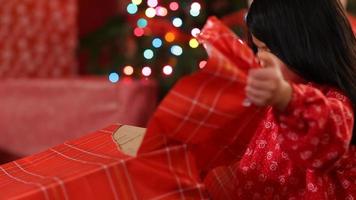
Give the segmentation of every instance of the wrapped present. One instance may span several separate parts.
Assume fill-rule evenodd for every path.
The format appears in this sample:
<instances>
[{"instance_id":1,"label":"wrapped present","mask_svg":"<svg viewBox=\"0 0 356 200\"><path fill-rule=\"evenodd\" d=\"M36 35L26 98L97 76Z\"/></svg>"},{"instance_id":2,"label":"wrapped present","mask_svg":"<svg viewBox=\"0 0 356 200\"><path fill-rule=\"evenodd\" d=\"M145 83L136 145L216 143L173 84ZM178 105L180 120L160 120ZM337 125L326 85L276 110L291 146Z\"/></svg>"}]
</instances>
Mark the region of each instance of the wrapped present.
<instances>
[{"instance_id":1,"label":"wrapped present","mask_svg":"<svg viewBox=\"0 0 356 200\"><path fill-rule=\"evenodd\" d=\"M165 149L141 155L135 158L125 154L120 149L137 149L145 129L118 125L113 125L95 132L79 139L51 148L44 152L31 156L0 166L0 199L24 199L28 200L71 199L101 200L112 199L130 200L153 199L171 200L178 199L206 199L207 195L196 174L195 167L188 157L184 144L167 150Z\"/></svg>"},{"instance_id":2,"label":"wrapped present","mask_svg":"<svg viewBox=\"0 0 356 200\"><path fill-rule=\"evenodd\" d=\"M75 51L77 43L77 30L76 21L77 9L76 0L25 0L2 0L0 10L0 78L19 77L68 77L76 74L76 70Z\"/></svg>"}]
</instances>

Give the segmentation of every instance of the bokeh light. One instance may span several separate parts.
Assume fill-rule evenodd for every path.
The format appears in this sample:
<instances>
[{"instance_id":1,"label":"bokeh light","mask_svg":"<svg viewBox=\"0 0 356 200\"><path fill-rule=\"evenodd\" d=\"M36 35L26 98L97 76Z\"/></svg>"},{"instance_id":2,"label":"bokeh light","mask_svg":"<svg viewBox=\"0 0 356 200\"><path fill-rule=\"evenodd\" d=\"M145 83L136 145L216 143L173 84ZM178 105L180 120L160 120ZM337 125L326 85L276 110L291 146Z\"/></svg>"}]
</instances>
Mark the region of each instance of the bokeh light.
<instances>
[{"instance_id":1,"label":"bokeh light","mask_svg":"<svg viewBox=\"0 0 356 200\"><path fill-rule=\"evenodd\" d=\"M152 44L152 46L156 48L160 48L163 44L162 40L158 38L154 38L156 39L153 39Z\"/></svg>"},{"instance_id":2,"label":"bokeh light","mask_svg":"<svg viewBox=\"0 0 356 200\"><path fill-rule=\"evenodd\" d=\"M197 28L193 28L191 32L192 36L195 37L196 37L200 34L201 30Z\"/></svg>"},{"instance_id":3,"label":"bokeh light","mask_svg":"<svg viewBox=\"0 0 356 200\"><path fill-rule=\"evenodd\" d=\"M132 3L138 5L140 5L142 2L142 0L132 0Z\"/></svg>"},{"instance_id":4,"label":"bokeh light","mask_svg":"<svg viewBox=\"0 0 356 200\"><path fill-rule=\"evenodd\" d=\"M154 52L150 49L146 49L144 52L144 57L149 60L150 58L151 60L154 56Z\"/></svg>"},{"instance_id":5,"label":"bokeh light","mask_svg":"<svg viewBox=\"0 0 356 200\"><path fill-rule=\"evenodd\" d=\"M145 12L145 14L148 18L152 18L156 16L156 9L152 8L147 8Z\"/></svg>"},{"instance_id":6,"label":"bokeh light","mask_svg":"<svg viewBox=\"0 0 356 200\"><path fill-rule=\"evenodd\" d=\"M181 27L183 24L183 22L181 18L177 17L178 18L174 18L172 22L175 27Z\"/></svg>"},{"instance_id":7,"label":"bokeh light","mask_svg":"<svg viewBox=\"0 0 356 200\"><path fill-rule=\"evenodd\" d=\"M125 66L123 70L123 73L128 76L131 76L134 72L134 68L131 66Z\"/></svg>"},{"instance_id":8,"label":"bokeh light","mask_svg":"<svg viewBox=\"0 0 356 200\"><path fill-rule=\"evenodd\" d=\"M165 40L168 42L173 42L175 40L175 36L174 33L170 32L169 32L165 34Z\"/></svg>"},{"instance_id":9,"label":"bokeh light","mask_svg":"<svg viewBox=\"0 0 356 200\"><path fill-rule=\"evenodd\" d=\"M179 56L183 54L183 50L182 47L181 47L178 45L173 45L171 48L171 53L176 56Z\"/></svg>"},{"instance_id":10,"label":"bokeh light","mask_svg":"<svg viewBox=\"0 0 356 200\"><path fill-rule=\"evenodd\" d=\"M148 0L147 3L148 6L151 7L156 7L158 5L158 1L156 0Z\"/></svg>"},{"instance_id":11,"label":"bokeh light","mask_svg":"<svg viewBox=\"0 0 356 200\"><path fill-rule=\"evenodd\" d=\"M167 15L168 14L168 10L164 7L159 6L157 7L156 8L156 13L158 16L162 16L162 17Z\"/></svg>"},{"instance_id":12,"label":"bokeh light","mask_svg":"<svg viewBox=\"0 0 356 200\"><path fill-rule=\"evenodd\" d=\"M109 81L113 83L117 83L119 80L119 74L115 72L111 73L109 75Z\"/></svg>"},{"instance_id":13,"label":"bokeh light","mask_svg":"<svg viewBox=\"0 0 356 200\"><path fill-rule=\"evenodd\" d=\"M194 17L196 17L200 15L200 11L198 10L192 10L191 8L190 13L190 15Z\"/></svg>"},{"instance_id":14,"label":"bokeh light","mask_svg":"<svg viewBox=\"0 0 356 200\"><path fill-rule=\"evenodd\" d=\"M199 41L198 43L197 39L193 38L189 41L189 46L192 48L197 48L199 45Z\"/></svg>"},{"instance_id":15,"label":"bokeh light","mask_svg":"<svg viewBox=\"0 0 356 200\"><path fill-rule=\"evenodd\" d=\"M147 67L142 68L142 75L147 77L151 75L152 71L150 67L146 66Z\"/></svg>"},{"instance_id":16,"label":"bokeh light","mask_svg":"<svg viewBox=\"0 0 356 200\"><path fill-rule=\"evenodd\" d=\"M127 8L127 12L130 14L136 14L138 10L138 8L136 4L131 3L129 4L128 4Z\"/></svg>"},{"instance_id":17,"label":"bokeh light","mask_svg":"<svg viewBox=\"0 0 356 200\"><path fill-rule=\"evenodd\" d=\"M200 11L201 10L201 6L200 3L196 2L195 2L191 4L191 10L195 10Z\"/></svg>"},{"instance_id":18,"label":"bokeh light","mask_svg":"<svg viewBox=\"0 0 356 200\"><path fill-rule=\"evenodd\" d=\"M172 2L169 4L169 8L173 11L177 11L179 8L179 4L176 2Z\"/></svg>"},{"instance_id":19,"label":"bokeh light","mask_svg":"<svg viewBox=\"0 0 356 200\"><path fill-rule=\"evenodd\" d=\"M148 23L146 19L142 18L140 18L137 22L137 26L141 28L142 28L146 27Z\"/></svg>"},{"instance_id":20,"label":"bokeh light","mask_svg":"<svg viewBox=\"0 0 356 200\"><path fill-rule=\"evenodd\" d=\"M207 65L207 61L204 60L199 63L199 68L202 69Z\"/></svg>"},{"instance_id":21,"label":"bokeh light","mask_svg":"<svg viewBox=\"0 0 356 200\"><path fill-rule=\"evenodd\" d=\"M144 35L144 29L136 27L134 30L134 35L138 37L140 37Z\"/></svg>"},{"instance_id":22,"label":"bokeh light","mask_svg":"<svg viewBox=\"0 0 356 200\"><path fill-rule=\"evenodd\" d=\"M163 70L162 70L165 75L171 75L173 71L173 70L172 66L168 65L167 65L163 67Z\"/></svg>"}]
</instances>

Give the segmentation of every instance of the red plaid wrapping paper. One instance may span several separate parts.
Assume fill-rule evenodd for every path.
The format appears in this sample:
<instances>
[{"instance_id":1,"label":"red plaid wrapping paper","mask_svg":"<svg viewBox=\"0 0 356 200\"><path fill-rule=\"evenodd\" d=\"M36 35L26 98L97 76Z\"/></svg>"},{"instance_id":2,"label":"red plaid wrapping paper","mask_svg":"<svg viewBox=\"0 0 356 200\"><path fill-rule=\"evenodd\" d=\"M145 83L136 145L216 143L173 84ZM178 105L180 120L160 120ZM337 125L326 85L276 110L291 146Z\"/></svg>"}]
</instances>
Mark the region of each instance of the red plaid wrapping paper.
<instances>
[{"instance_id":1,"label":"red plaid wrapping paper","mask_svg":"<svg viewBox=\"0 0 356 200\"><path fill-rule=\"evenodd\" d=\"M195 156L199 168L203 174L214 167L221 165L231 164L240 158L252 136L244 132L253 133L257 123L262 115L260 114L265 110L260 110L253 106L245 107L245 92L244 90L247 72L252 67L259 67L252 50L216 18L212 17L208 21L199 38L207 50L210 58L206 67L198 73L192 75L184 78L178 83L163 101L152 118L149 124L145 139L140 149L140 152L147 152L174 144L188 144L190 150Z\"/></svg>"},{"instance_id":2,"label":"red plaid wrapping paper","mask_svg":"<svg viewBox=\"0 0 356 200\"><path fill-rule=\"evenodd\" d=\"M77 7L77 0L2 0L0 8L0 78L35 77L66 77L75 75L76 71L75 50L77 42L77 28L76 21Z\"/></svg>"},{"instance_id":3,"label":"red plaid wrapping paper","mask_svg":"<svg viewBox=\"0 0 356 200\"><path fill-rule=\"evenodd\" d=\"M203 186L198 180L197 173L185 145L173 147L141 155L135 158L127 156L118 150L118 146L113 140L112 135L121 125L113 125L76 140L51 148L44 152L0 166L0 199L26 199L30 200L53 199L84 199L88 200L107 199L122 199L126 200L141 199L207 199ZM178 187L176 179L181 181Z\"/></svg>"},{"instance_id":4,"label":"red plaid wrapping paper","mask_svg":"<svg viewBox=\"0 0 356 200\"><path fill-rule=\"evenodd\" d=\"M32 156L4 165L0 167L0 198L37 199L123 199L127 200L136 199L205 199L209 198L202 181L206 173L217 166L231 164L240 158L252 136L245 133L254 131L263 111L251 106L246 106L244 91L247 70L258 65L251 50L228 29L215 18L210 18L199 39L205 44L210 56L210 60L204 70L183 79L177 84L164 100L152 118L137 157L130 157L119 151L116 145L112 140L112 134L119 126L115 125L75 141L65 143L39 154Z\"/></svg>"}]
</instances>

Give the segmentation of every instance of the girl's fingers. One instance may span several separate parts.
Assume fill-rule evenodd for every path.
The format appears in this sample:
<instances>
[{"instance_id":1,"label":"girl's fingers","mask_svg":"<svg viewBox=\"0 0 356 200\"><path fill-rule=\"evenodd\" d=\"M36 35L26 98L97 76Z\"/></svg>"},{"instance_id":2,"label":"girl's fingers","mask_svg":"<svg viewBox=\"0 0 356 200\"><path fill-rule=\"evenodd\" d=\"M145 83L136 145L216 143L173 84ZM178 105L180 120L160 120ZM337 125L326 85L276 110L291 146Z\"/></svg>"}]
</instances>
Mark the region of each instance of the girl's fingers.
<instances>
[{"instance_id":1,"label":"girl's fingers","mask_svg":"<svg viewBox=\"0 0 356 200\"><path fill-rule=\"evenodd\" d=\"M246 94L249 94L247 95L252 96L260 99L264 99L266 100L271 98L272 96L271 92L267 90L260 90L247 86L246 89Z\"/></svg>"},{"instance_id":2,"label":"girl's fingers","mask_svg":"<svg viewBox=\"0 0 356 200\"><path fill-rule=\"evenodd\" d=\"M253 77L249 77L247 81L247 86L255 89L264 90L270 90L268 91L274 90L277 86L276 87L276 82L271 80L262 80L256 79Z\"/></svg>"},{"instance_id":3,"label":"girl's fingers","mask_svg":"<svg viewBox=\"0 0 356 200\"><path fill-rule=\"evenodd\" d=\"M279 69L271 68L265 68L261 69L251 69L249 72L249 77L253 77L255 79L262 80L266 80L275 79L277 76L278 72L277 70Z\"/></svg>"},{"instance_id":4,"label":"girl's fingers","mask_svg":"<svg viewBox=\"0 0 356 200\"><path fill-rule=\"evenodd\" d=\"M263 100L257 97L251 95L247 95L247 98L254 104L258 106L263 106L267 105L265 102L265 100Z\"/></svg>"},{"instance_id":5,"label":"girl's fingers","mask_svg":"<svg viewBox=\"0 0 356 200\"><path fill-rule=\"evenodd\" d=\"M266 51L262 51L264 52L260 52L258 55L259 58L264 61L262 67L266 68L270 68L277 67L281 64L278 57L276 57L273 53Z\"/></svg>"}]
</instances>

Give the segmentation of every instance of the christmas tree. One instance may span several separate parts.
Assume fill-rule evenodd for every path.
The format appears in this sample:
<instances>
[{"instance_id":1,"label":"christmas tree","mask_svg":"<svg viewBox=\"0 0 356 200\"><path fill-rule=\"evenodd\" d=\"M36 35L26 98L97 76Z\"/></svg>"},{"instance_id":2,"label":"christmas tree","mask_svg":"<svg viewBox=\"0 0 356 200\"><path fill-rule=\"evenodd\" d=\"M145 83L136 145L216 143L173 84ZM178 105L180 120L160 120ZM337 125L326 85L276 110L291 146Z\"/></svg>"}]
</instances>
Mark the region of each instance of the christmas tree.
<instances>
[{"instance_id":1,"label":"christmas tree","mask_svg":"<svg viewBox=\"0 0 356 200\"><path fill-rule=\"evenodd\" d=\"M112 18L106 25L93 33L81 39L80 44L80 51L85 51L89 53L89 58L88 67L86 73L108 75L111 81L115 82L126 77L137 79L147 78L156 80L159 84L162 97L180 77L193 72L205 66L207 56L204 49L195 38L204 24L208 16L214 15L219 17L223 17L237 11L247 6L244 1L231 1L227 0L215 1L164 1L150 0L146 1L138 0L133 0L125 5L125 12ZM238 26L235 30L239 34L243 33Z\"/></svg>"}]
</instances>

